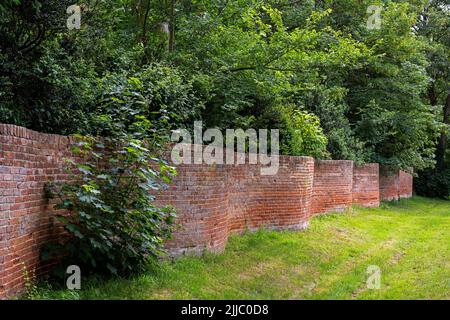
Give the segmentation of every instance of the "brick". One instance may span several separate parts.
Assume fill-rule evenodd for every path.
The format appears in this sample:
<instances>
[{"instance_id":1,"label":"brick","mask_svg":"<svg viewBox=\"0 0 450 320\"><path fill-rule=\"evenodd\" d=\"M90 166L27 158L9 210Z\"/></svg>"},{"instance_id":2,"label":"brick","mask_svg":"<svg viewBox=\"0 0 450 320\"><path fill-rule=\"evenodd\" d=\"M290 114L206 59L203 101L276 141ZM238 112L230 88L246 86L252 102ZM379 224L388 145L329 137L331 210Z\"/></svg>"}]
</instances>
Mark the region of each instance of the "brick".
<instances>
[{"instance_id":1,"label":"brick","mask_svg":"<svg viewBox=\"0 0 450 320\"><path fill-rule=\"evenodd\" d=\"M313 198L311 212L311 216L331 212L342 212L351 207L353 203L353 197L352 193L353 187L353 175L354 163L351 161L316 161L315 164L314 175Z\"/></svg>"},{"instance_id":2,"label":"brick","mask_svg":"<svg viewBox=\"0 0 450 320\"><path fill-rule=\"evenodd\" d=\"M352 190L353 204L354 204L366 207L378 207L380 204L379 168L379 164L368 164L360 166L356 165L355 164L353 174L353 192Z\"/></svg>"}]
</instances>

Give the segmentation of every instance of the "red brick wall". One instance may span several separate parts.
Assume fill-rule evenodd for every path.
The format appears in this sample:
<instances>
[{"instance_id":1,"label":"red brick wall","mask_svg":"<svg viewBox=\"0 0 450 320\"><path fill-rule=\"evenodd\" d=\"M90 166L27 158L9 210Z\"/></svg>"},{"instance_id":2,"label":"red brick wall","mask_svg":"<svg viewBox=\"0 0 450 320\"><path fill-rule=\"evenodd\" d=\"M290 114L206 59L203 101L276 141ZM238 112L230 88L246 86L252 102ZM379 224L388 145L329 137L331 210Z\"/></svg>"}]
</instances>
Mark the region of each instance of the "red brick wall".
<instances>
[{"instance_id":1,"label":"red brick wall","mask_svg":"<svg viewBox=\"0 0 450 320\"><path fill-rule=\"evenodd\" d=\"M228 184L230 192L229 203L229 232L238 232L246 230L255 230L262 227L277 230L285 229L298 230L305 228L309 219L313 182L314 159L306 157L294 157L280 156L279 161L279 169L277 175L271 176L260 176L260 166L246 165L233 167L229 174Z\"/></svg>"},{"instance_id":2,"label":"red brick wall","mask_svg":"<svg viewBox=\"0 0 450 320\"><path fill-rule=\"evenodd\" d=\"M380 204L379 174L379 164L367 164L362 166L356 165L354 166L353 177L353 190L352 194L353 198L353 204L355 204L367 207L378 207Z\"/></svg>"},{"instance_id":3,"label":"red brick wall","mask_svg":"<svg viewBox=\"0 0 450 320\"><path fill-rule=\"evenodd\" d=\"M399 176L398 172L392 170L386 167L380 167L380 194L381 200L390 201L399 199Z\"/></svg>"},{"instance_id":4,"label":"red brick wall","mask_svg":"<svg viewBox=\"0 0 450 320\"><path fill-rule=\"evenodd\" d=\"M49 180L62 181L69 178L63 169L63 158L70 156L69 147L74 141L67 137L37 133L20 127L0 124L0 297L13 294L21 290L23 285L24 267L31 275L34 271L37 276L45 271L46 267L39 263L40 248L42 244L60 236L61 229L53 227L53 213L52 206L46 200L44 194L44 186Z\"/></svg>"},{"instance_id":5,"label":"red brick wall","mask_svg":"<svg viewBox=\"0 0 450 320\"><path fill-rule=\"evenodd\" d=\"M261 166L248 164L242 165L183 165L178 167L178 175L170 189L162 193L158 198L159 203L171 203L177 210L177 222L178 228L173 237L167 246L172 255L178 255L186 253L200 253L206 250L220 252L225 248L229 234L246 230L255 230L262 227L275 230L287 229L292 230L300 230L307 226L312 191L314 159L306 157L289 157L281 156L279 160L279 170L276 176L264 176L260 174Z\"/></svg>"},{"instance_id":6,"label":"red brick wall","mask_svg":"<svg viewBox=\"0 0 450 320\"><path fill-rule=\"evenodd\" d=\"M413 176L407 172L401 171L399 173L399 197L400 199L409 198L413 196Z\"/></svg>"},{"instance_id":7,"label":"red brick wall","mask_svg":"<svg viewBox=\"0 0 450 320\"><path fill-rule=\"evenodd\" d=\"M299 230L305 228L311 215L333 211L341 211L355 203L370 206L377 206L379 193L383 199L411 196L412 192L412 177L405 173L381 174L378 181L376 164L355 168L352 161L315 161L311 158L280 156L278 174L271 176L261 176L259 165L182 165L178 167L178 175L170 189L162 193L157 200L161 203L171 204L178 209L177 223L179 227L167 247L173 255L188 253L200 253L205 250L220 251L224 249L230 233L253 230L263 227L276 230L285 229ZM30 271L35 270L37 275L44 273L49 268L38 261L42 245L61 236L62 230L54 223L52 206L45 198L44 185L50 181L66 181L68 177L64 170L64 157L70 157L70 147L75 141L71 138L39 133L19 127L0 124L0 298L15 294L23 288L23 267Z\"/></svg>"},{"instance_id":8,"label":"red brick wall","mask_svg":"<svg viewBox=\"0 0 450 320\"><path fill-rule=\"evenodd\" d=\"M412 197L413 193L413 177L411 174L404 171L394 171L387 167L380 167L380 195L382 200L389 201Z\"/></svg>"},{"instance_id":9,"label":"red brick wall","mask_svg":"<svg viewBox=\"0 0 450 320\"><path fill-rule=\"evenodd\" d=\"M311 215L315 215L334 211L341 212L352 206L353 172L353 161L320 161L316 160L315 162L313 190L313 198L311 211Z\"/></svg>"},{"instance_id":10,"label":"red brick wall","mask_svg":"<svg viewBox=\"0 0 450 320\"><path fill-rule=\"evenodd\" d=\"M381 200L389 201L412 197L413 193L413 178L411 174L403 171L394 171L387 167L380 167L380 192Z\"/></svg>"},{"instance_id":11,"label":"red brick wall","mask_svg":"<svg viewBox=\"0 0 450 320\"><path fill-rule=\"evenodd\" d=\"M179 255L185 253L200 253L205 250L218 251L222 250L226 243L228 236L228 193L226 171L226 167L222 165L211 166L203 165L182 165L177 168L178 175L170 189L158 197L159 204L172 204L177 210L177 229L173 236L173 240L166 245L172 255Z\"/></svg>"}]
</instances>

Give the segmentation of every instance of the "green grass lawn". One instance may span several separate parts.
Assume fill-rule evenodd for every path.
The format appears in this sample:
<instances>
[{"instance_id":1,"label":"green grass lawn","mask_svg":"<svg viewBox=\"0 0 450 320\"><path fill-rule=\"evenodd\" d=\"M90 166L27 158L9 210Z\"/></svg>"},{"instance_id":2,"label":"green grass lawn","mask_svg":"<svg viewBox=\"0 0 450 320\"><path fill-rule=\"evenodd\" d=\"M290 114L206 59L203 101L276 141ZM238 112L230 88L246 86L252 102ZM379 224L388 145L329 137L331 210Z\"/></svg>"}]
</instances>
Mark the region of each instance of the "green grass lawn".
<instances>
[{"instance_id":1,"label":"green grass lawn","mask_svg":"<svg viewBox=\"0 0 450 320\"><path fill-rule=\"evenodd\" d=\"M102 281L91 279L83 283L83 290L76 293L39 288L37 298L49 299L245 299L450 299L450 201L444 201L415 198L397 203L382 204L381 208L371 209L356 208L351 212L321 216L312 220L310 228L302 232L273 232L265 231L231 237L225 253L221 255L208 255L198 258L183 258L173 262L165 262L160 270L149 272L136 278ZM377 290L367 288L367 267L376 264L381 270L381 288Z\"/></svg>"}]
</instances>

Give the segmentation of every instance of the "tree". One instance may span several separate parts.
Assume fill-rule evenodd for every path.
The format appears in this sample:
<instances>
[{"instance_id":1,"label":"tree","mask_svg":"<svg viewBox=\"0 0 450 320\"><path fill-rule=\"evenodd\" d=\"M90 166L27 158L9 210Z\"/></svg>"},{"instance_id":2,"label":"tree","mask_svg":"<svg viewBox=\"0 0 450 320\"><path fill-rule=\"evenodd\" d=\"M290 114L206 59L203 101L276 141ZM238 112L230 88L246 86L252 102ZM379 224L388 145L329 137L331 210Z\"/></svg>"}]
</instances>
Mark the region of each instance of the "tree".
<instances>
[{"instance_id":1,"label":"tree","mask_svg":"<svg viewBox=\"0 0 450 320\"><path fill-rule=\"evenodd\" d=\"M440 135L436 153L437 169L444 169L445 165L445 155L447 147L448 131L450 123L450 25L450 8L446 1L438 0L434 0L429 2L420 16L420 20L416 28L418 34L422 36L427 43L427 49L426 51L430 64L428 68L428 73L431 79L430 85L428 89L428 99L430 104L437 107L440 107L442 111L440 115L442 123L447 126L442 128Z\"/></svg>"},{"instance_id":2,"label":"tree","mask_svg":"<svg viewBox=\"0 0 450 320\"><path fill-rule=\"evenodd\" d=\"M446 1L433 0L428 2L421 14L415 31L421 36L427 45L426 52L429 63L427 70L431 81L426 95L424 99L438 110L436 121L442 123L439 137L437 138L436 157L436 166L419 172L419 175L415 182L417 192L421 195L444 198L448 199L450 196L450 147L448 142L450 129L450 15L450 9Z\"/></svg>"},{"instance_id":3,"label":"tree","mask_svg":"<svg viewBox=\"0 0 450 320\"><path fill-rule=\"evenodd\" d=\"M325 5L329 4L334 11L327 22L344 32L351 32L357 40L364 43L373 54L364 67L354 71L347 77L345 86L349 89L344 101L350 106L347 116L359 139L364 142L367 149L372 150L369 160L401 169L408 169L412 167L419 169L434 166L435 139L439 129L435 122L436 110L428 103L424 102L422 98L428 88L429 80L427 72L428 61L425 53L426 43L412 30L423 7L424 1L413 1L409 3L402 1L373 2L369 1L341 1L324 1ZM367 29L367 7L378 4L382 9L381 28L372 30Z\"/></svg>"},{"instance_id":4,"label":"tree","mask_svg":"<svg viewBox=\"0 0 450 320\"><path fill-rule=\"evenodd\" d=\"M343 78L349 71L362 65L370 54L363 44L358 43L351 37L321 23L331 12L324 10L312 12L311 1L304 1L310 5L304 10L299 3L293 4L286 1L248 1L239 2L215 1L197 1L195 5L182 3L183 7L178 16L177 47L173 61L197 79L206 102L206 106L203 117L208 126L221 128L246 127L263 123L258 119L268 113L274 112L278 105L295 105L297 109L317 114L324 128L324 132L329 138L329 148L334 158L360 160L364 157L363 144L357 140L346 117L347 106L342 102L344 87ZM264 122L266 126L275 128L277 123ZM295 17L303 17L296 22Z\"/></svg>"}]
</instances>

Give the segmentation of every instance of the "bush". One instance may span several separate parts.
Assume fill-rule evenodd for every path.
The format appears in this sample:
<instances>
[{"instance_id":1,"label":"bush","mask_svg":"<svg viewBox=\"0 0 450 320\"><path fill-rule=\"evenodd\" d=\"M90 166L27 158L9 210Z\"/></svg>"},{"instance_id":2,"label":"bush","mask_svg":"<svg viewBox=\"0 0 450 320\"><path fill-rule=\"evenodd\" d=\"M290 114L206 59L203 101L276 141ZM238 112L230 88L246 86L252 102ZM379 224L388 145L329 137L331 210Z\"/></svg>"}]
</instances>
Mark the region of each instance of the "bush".
<instances>
[{"instance_id":1,"label":"bush","mask_svg":"<svg viewBox=\"0 0 450 320\"><path fill-rule=\"evenodd\" d=\"M282 123L280 130L281 138L281 153L296 156L311 156L320 159L328 159L330 156L327 150L328 139L324 134L320 125L320 121L318 117L314 115L301 110L286 107L284 108L280 108L280 112Z\"/></svg>"},{"instance_id":2,"label":"bush","mask_svg":"<svg viewBox=\"0 0 450 320\"><path fill-rule=\"evenodd\" d=\"M134 122L125 127L115 119L105 116L101 119L115 134L101 140L88 136L77 136L78 141L73 148L74 154L78 155L78 161L68 160L70 171L75 175L81 173L81 179L74 183L49 186L49 194L58 197L59 201L56 208L66 210L67 214L61 214L56 216L70 235L68 240L50 244L44 249L42 257L46 260L63 256L63 265L79 265L86 274L92 271L120 275L124 275L141 270L152 257L158 257L164 253L163 241L171 236L174 214L173 208L167 207L159 208L154 205L154 193L166 187L175 173L174 168L170 167L159 155L160 141L158 132L153 129L149 120L137 115Z\"/></svg>"},{"instance_id":3,"label":"bush","mask_svg":"<svg viewBox=\"0 0 450 320\"><path fill-rule=\"evenodd\" d=\"M192 83L186 80L182 73L177 70L176 68L159 64L153 64L139 71L130 75L116 74L111 74L105 77L101 83L103 94L100 111L115 116L119 110L121 114L128 117L136 115L140 115L155 121L163 120L160 125L165 126L159 129L168 129L166 125L170 124L172 127L177 128L191 126L194 120L198 119L200 111L203 107L202 102L196 96Z\"/></svg>"},{"instance_id":4,"label":"bush","mask_svg":"<svg viewBox=\"0 0 450 320\"><path fill-rule=\"evenodd\" d=\"M418 173L418 177L415 180L415 189L417 194L423 196L437 198L450 199L450 168L443 171L437 171L432 169L428 169Z\"/></svg>"}]
</instances>

